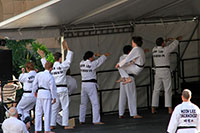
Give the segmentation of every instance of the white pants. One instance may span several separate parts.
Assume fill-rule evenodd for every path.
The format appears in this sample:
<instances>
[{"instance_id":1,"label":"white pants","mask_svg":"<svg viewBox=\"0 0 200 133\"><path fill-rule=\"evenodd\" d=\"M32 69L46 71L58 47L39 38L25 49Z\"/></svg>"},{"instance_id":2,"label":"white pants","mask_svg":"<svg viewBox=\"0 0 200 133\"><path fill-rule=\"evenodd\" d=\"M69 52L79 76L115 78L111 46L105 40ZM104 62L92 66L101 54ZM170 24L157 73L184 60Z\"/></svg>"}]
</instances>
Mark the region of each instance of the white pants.
<instances>
[{"instance_id":1,"label":"white pants","mask_svg":"<svg viewBox=\"0 0 200 133\"><path fill-rule=\"evenodd\" d=\"M56 123L59 123L57 124L62 125L62 120L63 118L61 114L59 112L57 116Z\"/></svg>"},{"instance_id":2,"label":"white pants","mask_svg":"<svg viewBox=\"0 0 200 133\"><path fill-rule=\"evenodd\" d=\"M101 122L100 121L100 115L99 111L100 109L98 100L97 87L96 89L97 84L95 83L88 82L86 83L82 83L81 99L80 110L79 121L81 122L85 122L85 117L87 108L88 98L89 98L92 105L92 111L93 119L93 123Z\"/></svg>"},{"instance_id":3,"label":"white pants","mask_svg":"<svg viewBox=\"0 0 200 133\"><path fill-rule=\"evenodd\" d=\"M136 116L137 114L137 105L136 98L137 100L136 89L135 80L131 75L130 77L132 78L132 82L129 83L124 85L121 82L120 85L120 89L119 104L119 116L123 116L126 106L126 102L128 99L128 105L130 116Z\"/></svg>"},{"instance_id":4,"label":"white pants","mask_svg":"<svg viewBox=\"0 0 200 133\"><path fill-rule=\"evenodd\" d=\"M189 128L187 129L180 129L175 133L198 133L197 129Z\"/></svg>"},{"instance_id":5,"label":"white pants","mask_svg":"<svg viewBox=\"0 0 200 133\"><path fill-rule=\"evenodd\" d=\"M35 131L42 131L42 117L44 112L44 131L50 131L50 121L51 113L50 115L51 109L51 99L39 98L38 97L36 101L35 114Z\"/></svg>"},{"instance_id":6,"label":"white pants","mask_svg":"<svg viewBox=\"0 0 200 133\"><path fill-rule=\"evenodd\" d=\"M56 122L57 116L60 111L61 108L63 112L62 113L63 117L62 118L62 126L68 126L69 114L69 98L68 93L66 90L65 92L57 93L56 104L55 102L52 106L51 119L51 124L49 125L54 126L56 126Z\"/></svg>"},{"instance_id":7,"label":"white pants","mask_svg":"<svg viewBox=\"0 0 200 133\"><path fill-rule=\"evenodd\" d=\"M30 110L34 108L32 107L34 107L36 102L36 98L33 96L28 96L30 97L26 96L22 96L21 100L20 101L17 106L18 115L19 114L23 115L22 116L21 118L22 122L27 116L30 116Z\"/></svg>"},{"instance_id":8,"label":"white pants","mask_svg":"<svg viewBox=\"0 0 200 133\"><path fill-rule=\"evenodd\" d=\"M161 70L163 71L158 71L156 70L155 78L155 82L154 87L152 101L152 107L158 107L159 103L159 97L160 91L162 87L162 85L163 85L165 93L165 107L172 107L172 90L171 75L170 69L166 68L166 69ZM157 69L159 69L158 67Z\"/></svg>"},{"instance_id":9,"label":"white pants","mask_svg":"<svg viewBox=\"0 0 200 133\"><path fill-rule=\"evenodd\" d=\"M138 75L143 69L143 67L139 67L133 64L131 65L125 66L118 68L120 74L122 78L128 78L129 77L128 73L131 74Z\"/></svg>"},{"instance_id":10,"label":"white pants","mask_svg":"<svg viewBox=\"0 0 200 133\"><path fill-rule=\"evenodd\" d=\"M62 111L60 107L60 109L61 111L58 113L56 121L57 124L62 125L63 113ZM71 100L69 96L69 104Z\"/></svg>"}]
</instances>

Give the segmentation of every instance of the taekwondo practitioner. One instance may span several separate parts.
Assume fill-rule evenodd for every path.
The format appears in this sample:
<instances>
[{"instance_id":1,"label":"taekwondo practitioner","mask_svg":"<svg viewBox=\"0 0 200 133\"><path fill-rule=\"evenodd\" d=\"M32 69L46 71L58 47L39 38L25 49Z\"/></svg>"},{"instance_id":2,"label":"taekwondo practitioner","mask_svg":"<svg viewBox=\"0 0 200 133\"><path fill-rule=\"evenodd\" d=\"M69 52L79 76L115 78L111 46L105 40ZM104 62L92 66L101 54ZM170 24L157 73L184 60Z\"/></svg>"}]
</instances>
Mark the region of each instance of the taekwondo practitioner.
<instances>
[{"instance_id":1,"label":"taekwondo practitioner","mask_svg":"<svg viewBox=\"0 0 200 133\"><path fill-rule=\"evenodd\" d=\"M104 124L104 123L100 121L100 108L98 100L97 88L97 84L96 69L102 65L103 63L107 58L108 57L105 57L110 55L109 53L105 53L105 54L100 56L99 58L95 60L94 57L94 53L90 51L87 51L84 55L83 59L80 63L80 68L81 72L82 82L81 99L79 120L80 124L84 124L85 122L85 118L87 106L88 100L89 99L92 105L92 112L93 120L93 124Z\"/></svg>"},{"instance_id":2,"label":"taekwondo practitioner","mask_svg":"<svg viewBox=\"0 0 200 133\"><path fill-rule=\"evenodd\" d=\"M76 91L77 87L77 83L75 78L74 78L69 74L71 73L69 68L66 74L67 82L66 83L68 88L68 92L69 96L72 94ZM60 125L62 125L62 117L61 113L58 113L56 122ZM70 97L69 97L69 101L70 101ZM71 120L70 118L69 122L70 124L70 120Z\"/></svg>"},{"instance_id":3,"label":"taekwondo practitioner","mask_svg":"<svg viewBox=\"0 0 200 133\"><path fill-rule=\"evenodd\" d=\"M68 51L64 62L62 62L62 54L58 52L55 53L54 56L55 61L53 65L53 69L51 72L55 80L57 89L57 96L56 103L52 105L51 120L51 129L54 129L56 125L56 121L59 110L60 112L60 108L62 109L63 113L62 121L62 125L64 128L65 129L72 129L75 127L70 127L69 124L69 99L67 83L66 73L67 71L70 67L71 61L72 63L73 52L71 51L70 50L66 41L63 41L62 46L63 44L63 49ZM38 50L38 54L42 57L41 61L44 67L46 60L44 52L40 50Z\"/></svg>"},{"instance_id":4,"label":"taekwondo practitioner","mask_svg":"<svg viewBox=\"0 0 200 133\"><path fill-rule=\"evenodd\" d=\"M26 129L31 127L29 126L31 125L27 126L26 126L24 122L18 119L18 113L16 108L15 107L11 107L7 112L8 112L9 118L5 119L2 124L2 127L3 133L28 133L30 132Z\"/></svg>"},{"instance_id":5,"label":"taekwondo practitioner","mask_svg":"<svg viewBox=\"0 0 200 133\"><path fill-rule=\"evenodd\" d=\"M36 72L34 67L34 63L30 62L27 62L25 65L26 69L28 73L25 73L25 69L23 68L22 67L22 72L19 77L19 82L23 83L23 91L24 89L22 97L17 106L18 114L19 114L19 118L23 121L24 121L26 117L30 117L30 111L35 105L36 99L33 92L32 91L32 84L35 78Z\"/></svg>"},{"instance_id":6,"label":"taekwondo practitioner","mask_svg":"<svg viewBox=\"0 0 200 133\"><path fill-rule=\"evenodd\" d=\"M124 117L124 113L126 105L126 100L128 100L128 105L130 116L134 118L142 118L142 116L138 115L137 112L137 106L136 97L137 99L136 91L136 87L134 77L134 75L129 75L131 78L132 82L128 83L124 85L122 84L124 83L120 82L120 87L119 104L119 118L123 118ZM132 46L130 45L126 45L125 47L124 45L123 51L124 53L120 58L119 62L126 58L129 53L132 49Z\"/></svg>"},{"instance_id":7,"label":"taekwondo practitioner","mask_svg":"<svg viewBox=\"0 0 200 133\"><path fill-rule=\"evenodd\" d=\"M172 114L168 127L167 132L170 133L199 133L200 131L200 111L199 107L194 104L190 102L190 100L192 96L191 91L187 89L184 89L181 97L183 102L175 107L175 108Z\"/></svg>"},{"instance_id":8,"label":"taekwondo practitioner","mask_svg":"<svg viewBox=\"0 0 200 133\"><path fill-rule=\"evenodd\" d=\"M36 74L35 79L33 83L33 92L37 98L36 100L35 115L35 133L41 132L42 130L42 119L44 113L44 133L48 133L51 131L50 127L51 109L52 104L55 104L57 95L55 81L53 77L50 73L53 68L52 69L53 65L51 62L46 62L45 65L45 71L39 72L40 73Z\"/></svg>"},{"instance_id":9,"label":"taekwondo practitioner","mask_svg":"<svg viewBox=\"0 0 200 133\"><path fill-rule=\"evenodd\" d=\"M132 37L132 49L126 58L119 62L115 67L118 69L121 76L120 80L116 81L119 82L123 82L123 84L129 83L133 81L132 80L129 76L128 73L132 74L137 75L143 70L145 62L145 56L144 51L141 47L143 43L142 38L143 37L135 36L137 37Z\"/></svg>"},{"instance_id":10,"label":"taekwondo practitioner","mask_svg":"<svg viewBox=\"0 0 200 133\"><path fill-rule=\"evenodd\" d=\"M167 40L173 41L167 46L165 46L165 42L164 42L163 38L159 37L156 41L156 45L158 45L154 47L152 51L153 59L155 67L155 80L153 93L152 100L152 112L153 114L156 113L156 107L158 107L159 103L159 99L160 89L162 88L162 84L163 84L165 93L165 107L168 107L168 113L171 114L172 112L172 89L171 76L170 65L170 61L169 56L170 58L170 53L174 51L177 46L178 46L179 42L182 38L181 36L180 36L175 39L170 38Z\"/></svg>"}]
</instances>

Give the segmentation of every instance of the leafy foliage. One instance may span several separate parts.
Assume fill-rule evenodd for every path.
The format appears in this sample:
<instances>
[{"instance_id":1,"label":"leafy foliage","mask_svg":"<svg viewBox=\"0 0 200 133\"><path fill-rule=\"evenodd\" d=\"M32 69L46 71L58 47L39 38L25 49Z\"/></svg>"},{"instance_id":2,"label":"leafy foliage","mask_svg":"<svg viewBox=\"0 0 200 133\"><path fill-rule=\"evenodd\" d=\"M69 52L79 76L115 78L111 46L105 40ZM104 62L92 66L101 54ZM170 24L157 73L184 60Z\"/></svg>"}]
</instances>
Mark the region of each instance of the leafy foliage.
<instances>
[{"instance_id":1,"label":"leafy foliage","mask_svg":"<svg viewBox=\"0 0 200 133\"><path fill-rule=\"evenodd\" d=\"M52 53L48 51L47 47L44 45L39 43L34 40L30 39L31 40L18 40L20 41L14 40L6 40L6 45L8 48L8 49L12 50L12 62L13 66L12 69L13 73L17 78L21 72L21 69L23 66L24 68L27 61L33 61L35 64L36 69L39 71L43 70L43 69L42 65L40 61L41 57L38 55L37 51L38 49L43 50L46 56L47 61L54 62L54 58ZM31 48L29 49L27 48L28 44L31 44Z\"/></svg>"},{"instance_id":2,"label":"leafy foliage","mask_svg":"<svg viewBox=\"0 0 200 133\"><path fill-rule=\"evenodd\" d=\"M48 51L47 47L46 46L41 44L37 42L33 42L32 45L32 46L34 53L37 53L38 48L39 49L43 51L44 51L47 61L54 63L54 57L52 53Z\"/></svg>"}]
</instances>

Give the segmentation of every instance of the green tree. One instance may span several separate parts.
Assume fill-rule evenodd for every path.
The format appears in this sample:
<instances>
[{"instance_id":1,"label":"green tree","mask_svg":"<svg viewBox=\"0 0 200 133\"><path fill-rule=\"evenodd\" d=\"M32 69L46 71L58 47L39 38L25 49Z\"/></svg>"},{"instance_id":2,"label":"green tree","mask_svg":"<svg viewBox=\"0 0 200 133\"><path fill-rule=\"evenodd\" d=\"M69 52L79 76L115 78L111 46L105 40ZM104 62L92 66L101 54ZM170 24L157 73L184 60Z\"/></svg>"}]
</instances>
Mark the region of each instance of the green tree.
<instances>
[{"instance_id":1,"label":"green tree","mask_svg":"<svg viewBox=\"0 0 200 133\"><path fill-rule=\"evenodd\" d=\"M43 70L43 69L42 65L40 61L41 57L38 55L37 50L40 49L44 51L47 59L47 61L54 62L54 58L52 53L48 51L47 47L44 45L32 39L28 40L18 40L20 41L14 40L6 40L6 45L8 48L8 49L12 50L12 72L17 78L21 72L21 69L23 66L24 68L27 61L33 61L35 64L36 69L40 70L39 71ZM28 49L27 47L30 43L31 47Z\"/></svg>"}]
</instances>

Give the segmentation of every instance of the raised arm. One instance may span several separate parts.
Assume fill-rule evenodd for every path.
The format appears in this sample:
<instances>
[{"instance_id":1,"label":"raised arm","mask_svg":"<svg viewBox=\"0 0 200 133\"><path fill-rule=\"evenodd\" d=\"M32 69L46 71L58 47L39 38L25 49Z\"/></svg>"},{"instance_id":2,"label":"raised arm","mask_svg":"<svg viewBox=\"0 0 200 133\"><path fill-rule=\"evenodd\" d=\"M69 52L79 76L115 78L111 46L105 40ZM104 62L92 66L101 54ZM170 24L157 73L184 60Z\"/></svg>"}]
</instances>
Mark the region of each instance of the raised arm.
<instances>
[{"instance_id":1,"label":"raised arm","mask_svg":"<svg viewBox=\"0 0 200 133\"><path fill-rule=\"evenodd\" d=\"M66 41L64 40L62 44L63 45L63 49L66 50L67 50L66 60L65 58L64 62L61 63L63 64L61 64L63 68L67 70L68 69L69 69L71 63L73 58L73 52L70 50L68 45Z\"/></svg>"},{"instance_id":2,"label":"raised arm","mask_svg":"<svg viewBox=\"0 0 200 133\"><path fill-rule=\"evenodd\" d=\"M174 41L168 45L170 46L167 46L168 51L169 53L173 52L178 45L180 40L182 39L182 36L178 36L177 38L169 38L168 41Z\"/></svg>"},{"instance_id":3,"label":"raised arm","mask_svg":"<svg viewBox=\"0 0 200 133\"><path fill-rule=\"evenodd\" d=\"M26 77L25 68L23 68L21 69L22 73L20 75L18 79L19 79L19 82L23 82L21 83L25 82Z\"/></svg>"},{"instance_id":4,"label":"raised arm","mask_svg":"<svg viewBox=\"0 0 200 133\"><path fill-rule=\"evenodd\" d=\"M47 61L45 57L45 55L44 51L43 51L39 49L38 48L37 52L41 57L41 62L44 68L45 66L45 64Z\"/></svg>"},{"instance_id":5,"label":"raised arm","mask_svg":"<svg viewBox=\"0 0 200 133\"><path fill-rule=\"evenodd\" d=\"M92 62L93 68L94 69L95 69L102 65L103 63L107 58L108 55L109 57L110 53L106 53L102 55L101 56L99 55L101 54L95 54L97 57L97 55L100 56L98 59L97 59Z\"/></svg>"}]
</instances>

